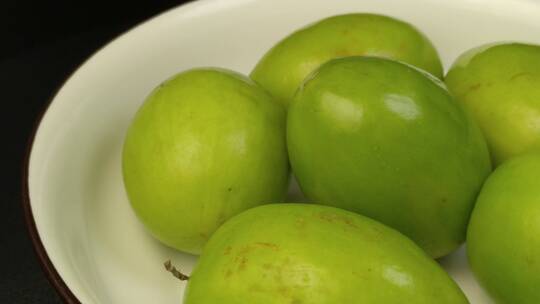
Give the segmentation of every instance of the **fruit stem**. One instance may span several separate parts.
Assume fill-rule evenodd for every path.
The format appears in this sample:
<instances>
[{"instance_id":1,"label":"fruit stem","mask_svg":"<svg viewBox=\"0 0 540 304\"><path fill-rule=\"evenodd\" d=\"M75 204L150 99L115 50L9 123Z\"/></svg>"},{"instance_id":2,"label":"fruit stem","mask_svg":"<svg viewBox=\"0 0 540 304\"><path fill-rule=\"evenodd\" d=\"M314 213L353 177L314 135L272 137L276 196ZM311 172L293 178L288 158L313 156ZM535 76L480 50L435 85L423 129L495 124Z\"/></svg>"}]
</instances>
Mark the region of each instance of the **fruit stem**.
<instances>
[{"instance_id":1,"label":"fruit stem","mask_svg":"<svg viewBox=\"0 0 540 304\"><path fill-rule=\"evenodd\" d=\"M186 281L189 280L189 276L184 274L178 270L172 264L170 260L167 260L164 264L165 269L173 275L173 276L182 281Z\"/></svg>"}]
</instances>

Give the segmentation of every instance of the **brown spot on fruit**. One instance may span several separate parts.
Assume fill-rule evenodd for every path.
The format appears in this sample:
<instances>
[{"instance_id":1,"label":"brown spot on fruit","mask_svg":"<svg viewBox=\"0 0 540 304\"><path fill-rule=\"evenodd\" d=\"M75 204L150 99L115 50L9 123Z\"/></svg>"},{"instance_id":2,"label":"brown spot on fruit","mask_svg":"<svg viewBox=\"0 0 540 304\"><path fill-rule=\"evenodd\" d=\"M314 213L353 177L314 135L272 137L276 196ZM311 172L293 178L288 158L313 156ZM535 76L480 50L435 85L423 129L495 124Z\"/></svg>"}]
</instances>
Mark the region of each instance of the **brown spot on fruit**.
<instances>
[{"instance_id":1,"label":"brown spot on fruit","mask_svg":"<svg viewBox=\"0 0 540 304\"><path fill-rule=\"evenodd\" d=\"M248 261L247 256L246 258L245 256L241 258L239 265L239 270L244 270L246 267Z\"/></svg>"},{"instance_id":2,"label":"brown spot on fruit","mask_svg":"<svg viewBox=\"0 0 540 304\"><path fill-rule=\"evenodd\" d=\"M279 246L273 243L263 242L258 242L254 244L260 247L263 247L268 248L272 250L279 250Z\"/></svg>"},{"instance_id":3,"label":"brown spot on fruit","mask_svg":"<svg viewBox=\"0 0 540 304\"><path fill-rule=\"evenodd\" d=\"M408 48L408 44L404 41L400 43L398 49L399 47L399 51L403 53L405 53L406 52Z\"/></svg>"},{"instance_id":4,"label":"brown spot on fruit","mask_svg":"<svg viewBox=\"0 0 540 304\"><path fill-rule=\"evenodd\" d=\"M283 285L278 288L278 294L279 292L282 296L287 297L288 297L288 296L290 292L290 288L287 286L283 286Z\"/></svg>"},{"instance_id":5,"label":"brown spot on fruit","mask_svg":"<svg viewBox=\"0 0 540 304\"><path fill-rule=\"evenodd\" d=\"M341 215L328 213L319 213L318 218L325 221L332 223L343 223L350 227L354 228L358 228L356 225L349 217Z\"/></svg>"},{"instance_id":6,"label":"brown spot on fruit","mask_svg":"<svg viewBox=\"0 0 540 304\"><path fill-rule=\"evenodd\" d=\"M513 81L522 77L525 77L530 75L530 73L528 72L520 72L522 73L513 74L515 75L511 76L510 81Z\"/></svg>"},{"instance_id":7,"label":"brown spot on fruit","mask_svg":"<svg viewBox=\"0 0 540 304\"><path fill-rule=\"evenodd\" d=\"M478 90L478 89L482 87L482 84L481 83L477 83L475 84L470 86L469 88L469 92L472 91Z\"/></svg>"},{"instance_id":8,"label":"brown spot on fruit","mask_svg":"<svg viewBox=\"0 0 540 304\"><path fill-rule=\"evenodd\" d=\"M473 92L474 92L481 88L484 85L481 83L477 83L468 87L467 89L462 96L466 96Z\"/></svg>"},{"instance_id":9,"label":"brown spot on fruit","mask_svg":"<svg viewBox=\"0 0 540 304\"><path fill-rule=\"evenodd\" d=\"M306 222L305 218L299 217L301 218L297 218L295 222L295 226L300 229L304 228L306 226Z\"/></svg>"},{"instance_id":10,"label":"brown spot on fruit","mask_svg":"<svg viewBox=\"0 0 540 304\"><path fill-rule=\"evenodd\" d=\"M347 57L357 55L357 56L362 54L359 54L347 49L337 49L334 54L335 54L335 57Z\"/></svg>"},{"instance_id":11,"label":"brown spot on fruit","mask_svg":"<svg viewBox=\"0 0 540 304\"><path fill-rule=\"evenodd\" d=\"M238 256L243 256L249 254L249 253L253 248L253 246L249 245L243 247L238 250Z\"/></svg>"}]
</instances>

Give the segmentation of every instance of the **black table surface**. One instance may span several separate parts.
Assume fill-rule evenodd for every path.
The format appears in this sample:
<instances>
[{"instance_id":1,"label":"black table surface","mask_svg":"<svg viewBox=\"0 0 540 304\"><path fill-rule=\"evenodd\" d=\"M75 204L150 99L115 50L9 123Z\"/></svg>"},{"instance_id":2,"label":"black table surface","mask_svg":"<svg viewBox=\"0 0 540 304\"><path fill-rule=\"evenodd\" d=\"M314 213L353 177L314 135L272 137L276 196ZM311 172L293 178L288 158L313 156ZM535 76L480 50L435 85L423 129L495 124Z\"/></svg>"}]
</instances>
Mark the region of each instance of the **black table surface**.
<instances>
[{"instance_id":1,"label":"black table surface","mask_svg":"<svg viewBox=\"0 0 540 304\"><path fill-rule=\"evenodd\" d=\"M21 201L21 175L29 138L35 127L36 121L56 91L68 76L95 51L120 34L138 23L167 9L187 1L161 1L153 0L127 6L102 5L98 3L82 5L75 1L70 6L60 3L53 4L49 1L6 1L0 4L0 36L4 40L0 44L0 101L4 109L2 122L3 140L2 150L4 154L2 203L0 209L0 303L62 303L61 299L50 284L41 268L33 249L23 217Z\"/></svg>"}]
</instances>

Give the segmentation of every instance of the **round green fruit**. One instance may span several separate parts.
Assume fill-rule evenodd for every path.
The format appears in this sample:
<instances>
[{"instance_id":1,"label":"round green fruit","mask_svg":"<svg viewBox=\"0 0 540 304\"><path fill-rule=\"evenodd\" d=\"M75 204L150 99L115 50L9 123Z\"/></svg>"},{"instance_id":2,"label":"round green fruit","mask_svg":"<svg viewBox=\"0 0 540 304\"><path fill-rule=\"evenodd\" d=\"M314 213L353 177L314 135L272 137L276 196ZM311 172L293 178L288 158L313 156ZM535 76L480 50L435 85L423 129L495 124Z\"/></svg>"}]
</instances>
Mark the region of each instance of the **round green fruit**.
<instances>
[{"instance_id":1,"label":"round green fruit","mask_svg":"<svg viewBox=\"0 0 540 304\"><path fill-rule=\"evenodd\" d=\"M265 203L283 201L288 183L288 164L285 135L285 110L260 88L245 77L230 71L214 69L196 69L179 74L156 88L140 108L128 130L123 149L123 173L125 185L130 202L137 215L154 236L167 245L186 252L197 254L213 232L228 218L246 209Z\"/></svg>"},{"instance_id":2,"label":"round green fruit","mask_svg":"<svg viewBox=\"0 0 540 304\"><path fill-rule=\"evenodd\" d=\"M517 157L500 165L487 180L480 194L472 215L468 230L467 243L467 248L470 264L474 273L481 283L499 304L536 304L540 302L540 154L525 154Z\"/></svg>"},{"instance_id":3,"label":"round green fruit","mask_svg":"<svg viewBox=\"0 0 540 304\"><path fill-rule=\"evenodd\" d=\"M378 304L399 303L432 304L468 303L460 289L441 267L410 240L396 231L361 215L330 207L305 204L272 204L251 209L231 219L216 232L206 246L189 280L184 300L184 304L242 304L246 303L275 304L307 303L312 304L360 303Z\"/></svg>"},{"instance_id":4,"label":"round green fruit","mask_svg":"<svg viewBox=\"0 0 540 304\"><path fill-rule=\"evenodd\" d=\"M531 150L540 149L540 46L515 43L483 46L469 51L459 57L446 76L446 83L450 91L455 95L457 100L473 115L485 135L494 163L498 164L509 158Z\"/></svg>"},{"instance_id":5,"label":"round green fruit","mask_svg":"<svg viewBox=\"0 0 540 304\"><path fill-rule=\"evenodd\" d=\"M443 69L437 53L431 42L412 25L390 17L372 14L348 14L328 18L295 32L281 41L266 53L251 73L252 78L285 104L288 104L300 84L312 71L325 62L333 58L359 55L374 56L379 56L403 61L423 69L438 77L442 77Z\"/></svg>"},{"instance_id":6,"label":"round green fruit","mask_svg":"<svg viewBox=\"0 0 540 304\"><path fill-rule=\"evenodd\" d=\"M477 193L490 171L489 153L479 129L452 99L442 83L426 73L399 62L373 57L348 57L330 61L322 66L303 84L289 108L287 134L289 155L292 168L305 195L313 201L346 209L371 217L400 231L415 241L433 257L441 257L456 249L465 239L466 227Z\"/></svg>"}]
</instances>

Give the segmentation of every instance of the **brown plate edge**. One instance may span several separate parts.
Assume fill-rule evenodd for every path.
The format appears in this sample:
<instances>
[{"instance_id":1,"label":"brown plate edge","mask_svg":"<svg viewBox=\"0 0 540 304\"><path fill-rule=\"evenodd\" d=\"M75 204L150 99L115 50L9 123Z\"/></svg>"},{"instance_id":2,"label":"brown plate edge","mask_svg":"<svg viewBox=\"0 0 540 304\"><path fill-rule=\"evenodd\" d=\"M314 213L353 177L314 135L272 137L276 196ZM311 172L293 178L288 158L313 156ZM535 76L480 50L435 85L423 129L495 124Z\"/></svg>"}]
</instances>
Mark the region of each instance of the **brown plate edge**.
<instances>
[{"instance_id":1,"label":"brown plate edge","mask_svg":"<svg viewBox=\"0 0 540 304\"><path fill-rule=\"evenodd\" d=\"M23 214L28 232L33 246L34 251L47 278L61 298L65 303L72 304L81 304L81 303L63 280L51 261L44 247L38 232L31 207L31 202L29 190L29 162L32 149L36 134L42 121L54 98L64 85L65 80L50 98L35 121L32 131L27 143L22 168L22 186L21 201L23 209ZM82 65L81 64L75 71ZM67 79L71 77L70 75Z\"/></svg>"},{"instance_id":2,"label":"brown plate edge","mask_svg":"<svg viewBox=\"0 0 540 304\"><path fill-rule=\"evenodd\" d=\"M53 93L35 120L33 127L27 142L25 154L22 165L21 196L21 201L23 209L23 214L32 245L41 267L47 278L63 301L68 304L81 304L81 302L69 288L56 269L50 259L46 251L39 235L32 211L28 180L29 176L29 162L35 138L40 125L46 113L50 107L54 99L70 78L83 66L100 51L122 36L134 29L139 27L146 23L180 7L187 6L199 1L193 0L187 0L179 5L174 6L140 22L126 31L117 35L106 43L99 47L73 70L57 88Z\"/></svg>"}]
</instances>

